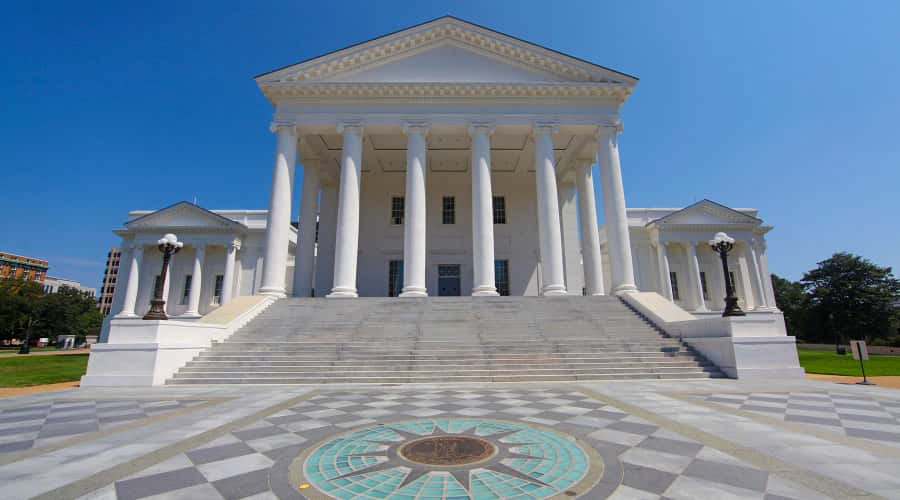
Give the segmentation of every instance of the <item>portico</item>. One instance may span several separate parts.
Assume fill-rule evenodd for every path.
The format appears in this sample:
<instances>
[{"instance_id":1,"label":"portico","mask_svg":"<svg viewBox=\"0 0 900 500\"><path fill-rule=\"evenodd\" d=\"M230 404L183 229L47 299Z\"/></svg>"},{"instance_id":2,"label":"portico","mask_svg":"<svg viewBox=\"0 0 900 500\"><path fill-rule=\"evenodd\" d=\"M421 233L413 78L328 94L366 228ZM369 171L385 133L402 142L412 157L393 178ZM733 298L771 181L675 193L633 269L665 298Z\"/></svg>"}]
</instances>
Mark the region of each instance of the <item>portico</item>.
<instances>
[{"instance_id":1,"label":"portico","mask_svg":"<svg viewBox=\"0 0 900 500\"><path fill-rule=\"evenodd\" d=\"M617 135L622 132L619 109L638 81L632 76L598 66L453 18L447 17L256 77L258 85L275 108L272 128L277 138L269 212L265 266L261 294L287 295L283 230L290 215L295 156L303 166L301 220L310 221L316 213L320 224L317 244L301 229L293 295L342 297L398 295L413 298L436 294L438 266L458 266L462 293L485 297L500 294L545 296L636 291L630 253ZM604 215L609 224L612 287L603 286L592 169L598 163ZM560 180L577 177L578 197L560 195ZM581 243L564 245L565 232L583 235ZM508 281L498 286L497 271Z\"/></svg>"}]
</instances>

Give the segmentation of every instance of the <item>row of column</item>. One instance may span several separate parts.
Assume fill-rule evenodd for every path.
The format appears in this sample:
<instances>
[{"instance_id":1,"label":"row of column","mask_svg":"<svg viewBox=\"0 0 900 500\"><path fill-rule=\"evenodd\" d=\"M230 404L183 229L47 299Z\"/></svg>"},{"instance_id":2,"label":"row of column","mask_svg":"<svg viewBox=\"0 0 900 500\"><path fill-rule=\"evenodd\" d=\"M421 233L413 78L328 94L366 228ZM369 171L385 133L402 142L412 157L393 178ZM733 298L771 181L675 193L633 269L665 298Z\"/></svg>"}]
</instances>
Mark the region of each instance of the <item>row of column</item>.
<instances>
[{"instance_id":1,"label":"row of column","mask_svg":"<svg viewBox=\"0 0 900 500\"><path fill-rule=\"evenodd\" d=\"M363 128L361 123L340 123L337 128L343 139L335 237L333 287L328 297L358 297L356 282L359 238L360 192ZM407 139L407 160L404 232L404 280L401 297L426 297L426 164L428 123L408 122L402 127ZM559 129L556 123L537 123L533 128L536 192L540 253L543 280L541 294L549 296L566 294L556 174L552 135ZM495 284L490 138L495 126L490 123L472 123L468 130L471 137L473 264L474 281L472 295L481 296L497 295ZM274 125L278 137L267 230L263 277L260 293L285 296L284 273L286 269L293 169L296 158L296 130L293 125ZM632 262L616 136L619 131L616 127L599 127L598 132L598 152L595 161L599 163L614 293L636 291ZM592 160L576 163L576 171L586 288L591 295L604 294L601 257L591 165ZM294 280L295 295L305 295L312 286L316 205L319 180L315 168L307 168L304 175L300 230Z\"/></svg>"},{"instance_id":2,"label":"row of column","mask_svg":"<svg viewBox=\"0 0 900 500\"><path fill-rule=\"evenodd\" d=\"M753 299L755 309L763 310L776 308L773 290L769 276L764 250L760 251L762 244L757 239L745 242L739 246L742 256L747 264L747 268L741 267L741 276L743 281L744 295ZM703 295L703 288L700 276L700 266L697 251L700 246L709 244L699 241L693 241L681 243L659 241L656 246L658 262L660 288L659 292L670 300L674 300L670 276L670 267L667 247L672 244L684 244L686 252L689 276L688 285L690 302L695 306L694 312L708 312ZM720 276L722 272L717 272L714 276Z\"/></svg>"},{"instance_id":3,"label":"row of column","mask_svg":"<svg viewBox=\"0 0 900 500\"><path fill-rule=\"evenodd\" d=\"M116 317L125 318L136 317L137 298L141 282L141 275L140 270L142 265L144 250L142 245L132 244L122 309ZM188 298L187 310L180 316L186 318L195 318L200 317L199 310L203 279L202 274L204 266L206 251L206 246L199 246L195 247L191 276L191 286ZM237 241L225 245L226 255L222 293L220 300L220 306L230 302L232 297L235 274L236 253L238 248ZM163 292L163 298L168 300L170 283L171 266L164 277Z\"/></svg>"}]
</instances>

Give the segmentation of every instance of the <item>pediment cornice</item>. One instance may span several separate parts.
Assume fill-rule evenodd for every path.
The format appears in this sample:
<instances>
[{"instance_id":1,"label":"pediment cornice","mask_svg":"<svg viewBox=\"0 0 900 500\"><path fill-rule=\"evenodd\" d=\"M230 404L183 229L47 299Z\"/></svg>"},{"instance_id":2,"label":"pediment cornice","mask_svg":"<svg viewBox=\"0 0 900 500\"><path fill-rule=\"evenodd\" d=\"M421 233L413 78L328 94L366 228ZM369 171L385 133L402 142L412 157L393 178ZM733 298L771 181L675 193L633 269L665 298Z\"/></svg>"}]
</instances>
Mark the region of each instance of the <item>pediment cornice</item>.
<instances>
[{"instance_id":1,"label":"pediment cornice","mask_svg":"<svg viewBox=\"0 0 900 500\"><path fill-rule=\"evenodd\" d=\"M695 228L704 229L713 227L730 226L736 228L752 228L762 225L762 220L747 214L712 201L706 199L655 220L648 222L647 227L661 229L686 229Z\"/></svg>"},{"instance_id":2,"label":"pediment cornice","mask_svg":"<svg viewBox=\"0 0 900 500\"><path fill-rule=\"evenodd\" d=\"M244 232L248 229L245 225L188 202L183 201L141 216L123 224L127 230L134 231L169 229L183 231Z\"/></svg>"},{"instance_id":3,"label":"pediment cornice","mask_svg":"<svg viewBox=\"0 0 900 500\"><path fill-rule=\"evenodd\" d=\"M591 84L587 85L563 83L531 84L405 83L329 83L298 85L280 83L265 86L262 91L271 101L283 98L360 98L488 98L492 99L513 98L593 98L604 97L625 100L634 88L624 84Z\"/></svg>"},{"instance_id":4,"label":"pediment cornice","mask_svg":"<svg viewBox=\"0 0 900 500\"><path fill-rule=\"evenodd\" d=\"M624 99L637 82L637 78L570 56L452 17L445 17L264 74L255 79L268 98L290 95L328 96L335 95L354 96L388 92L397 97L419 97L423 91L438 96L445 95L508 91L518 92L523 96L543 96L550 92L573 92L564 86L551 85L523 86L532 88L513 89L508 86L458 85L378 85L374 87L367 85L320 85L331 82L340 75L361 71L417 54L436 46L451 44L534 72L552 75L573 87L584 86L581 95L611 95ZM285 87L301 87L293 93L284 89Z\"/></svg>"}]
</instances>

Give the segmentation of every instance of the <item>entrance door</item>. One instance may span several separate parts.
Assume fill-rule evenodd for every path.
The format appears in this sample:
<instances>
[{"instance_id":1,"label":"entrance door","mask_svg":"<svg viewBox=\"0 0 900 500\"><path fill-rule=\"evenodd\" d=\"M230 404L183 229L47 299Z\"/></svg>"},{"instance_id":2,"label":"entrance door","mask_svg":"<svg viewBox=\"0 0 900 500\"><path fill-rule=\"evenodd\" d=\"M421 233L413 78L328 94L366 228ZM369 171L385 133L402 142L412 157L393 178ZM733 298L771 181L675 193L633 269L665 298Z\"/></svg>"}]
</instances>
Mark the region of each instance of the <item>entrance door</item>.
<instances>
[{"instance_id":1,"label":"entrance door","mask_svg":"<svg viewBox=\"0 0 900 500\"><path fill-rule=\"evenodd\" d=\"M456 264L450 265L438 265L438 296L460 296L460 265Z\"/></svg>"}]
</instances>

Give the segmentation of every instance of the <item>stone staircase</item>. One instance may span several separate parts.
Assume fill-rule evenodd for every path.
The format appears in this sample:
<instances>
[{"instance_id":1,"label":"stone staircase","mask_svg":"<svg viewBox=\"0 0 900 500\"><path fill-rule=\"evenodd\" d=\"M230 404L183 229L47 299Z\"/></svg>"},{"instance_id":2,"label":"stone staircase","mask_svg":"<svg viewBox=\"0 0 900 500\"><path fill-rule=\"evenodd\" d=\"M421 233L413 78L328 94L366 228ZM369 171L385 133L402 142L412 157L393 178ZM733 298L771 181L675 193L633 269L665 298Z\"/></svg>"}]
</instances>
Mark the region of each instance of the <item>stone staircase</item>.
<instances>
[{"instance_id":1,"label":"stone staircase","mask_svg":"<svg viewBox=\"0 0 900 500\"><path fill-rule=\"evenodd\" d=\"M168 384L241 384L404 383L550 381L634 379L680 379L722 377L720 370L674 338L668 338L615 297L531 297L437 297L422 299L370 298L350 299L294 298L279 300L224 342L217 343L179 370Z\"/></svg>"}]
</instances>

